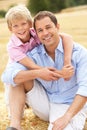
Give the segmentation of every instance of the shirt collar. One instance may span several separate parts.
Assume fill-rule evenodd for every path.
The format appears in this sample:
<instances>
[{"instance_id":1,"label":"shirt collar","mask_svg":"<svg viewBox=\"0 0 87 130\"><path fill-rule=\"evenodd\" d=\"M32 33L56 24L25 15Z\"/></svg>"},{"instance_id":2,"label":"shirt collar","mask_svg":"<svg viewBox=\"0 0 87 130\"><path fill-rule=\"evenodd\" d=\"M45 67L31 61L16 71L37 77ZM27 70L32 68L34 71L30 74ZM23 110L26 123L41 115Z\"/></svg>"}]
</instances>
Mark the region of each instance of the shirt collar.
<instances>
[{"instance_id":1,"label":"shirt collar","mask_svg":"<svg viewBox=\"0 0 87 130\"><path fill-rule=\"evenodd\" d=\"M60 36L59 43L56 49L63 53L64 53L62 41L62 38Z\"/></svg>"},{"instance_id":2,"label":"shirt collar","mask_svg":"<svg viewBox=\"0 0 87 130\"><path fill-rule=\"evenodd\" d=\"M41 54L47 55L47 53L43 44L40 44L40 45L31 51L32 56L33 54L38 52L39 53L43 53ZM59 43L56 49L57 50L61 52L62 54L63 52L62 39L60 37Z\"/></svg>"},{"instance_id":3,"label":"shirt collar","mask_svg":"<svg viewBox=\"0 0 87 130\"><path fill-rule=\"evenodd\" d=\"M11 41L17 46L19 46L24 45L22 41L14 34L12 34Z\"/></svg>"},{"instance_id":4,"label":"shirt collar","mask_svg":"<svg viewBox=\"0 0 87 130\"><path fill-rule=\"evenodd\" d=\"M36 33L34 29L32 28L30 28L30 32L31 38L30 37L31 42L33 40L35 40L36 43L39 44L40 44L40 42ZM31 40L31 39L32 39L32 40Z\"/></svg>"},{"instance_id":5,"label":"shirt collar","mask_svg":"<svg viewBox=\"0 0 87 130\"><path fill-rule=\"evenodd\" d=\"M58 46L57 46L56 50L61 51L59 52L64 53L62 42L62 38L60 37ZM39 49L40 52L41 50L43 54L46 54L46 51L44 46L43 43Z\"/></svg>"}]
</instances>

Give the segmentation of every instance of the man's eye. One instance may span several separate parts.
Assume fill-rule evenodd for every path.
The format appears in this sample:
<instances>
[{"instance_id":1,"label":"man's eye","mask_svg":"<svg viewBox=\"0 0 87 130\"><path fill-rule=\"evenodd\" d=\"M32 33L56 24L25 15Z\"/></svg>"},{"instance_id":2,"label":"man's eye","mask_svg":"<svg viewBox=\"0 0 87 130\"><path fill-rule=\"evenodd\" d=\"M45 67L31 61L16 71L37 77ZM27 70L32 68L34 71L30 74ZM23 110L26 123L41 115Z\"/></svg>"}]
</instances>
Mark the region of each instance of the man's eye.
<instances>
[{"instance_id":1,"label":"man's eye","mask_svg":"<svg viewBox=\"0 0 87 130\"><path fill-rule=\"evenodd\" d=\"M42 30L37 30L37 34L38 33L42 32Z\"/></svg>"},{"instance_id":2,"label":"man's eye","mask_svg":"<svg viewBox=\"0 0 87 130\"><path fill-rule=\"evenodd\" d=\"M49 26L47 27L46 28L46 29L50 29L52 27Z\"/></svg>"}]
</instances>

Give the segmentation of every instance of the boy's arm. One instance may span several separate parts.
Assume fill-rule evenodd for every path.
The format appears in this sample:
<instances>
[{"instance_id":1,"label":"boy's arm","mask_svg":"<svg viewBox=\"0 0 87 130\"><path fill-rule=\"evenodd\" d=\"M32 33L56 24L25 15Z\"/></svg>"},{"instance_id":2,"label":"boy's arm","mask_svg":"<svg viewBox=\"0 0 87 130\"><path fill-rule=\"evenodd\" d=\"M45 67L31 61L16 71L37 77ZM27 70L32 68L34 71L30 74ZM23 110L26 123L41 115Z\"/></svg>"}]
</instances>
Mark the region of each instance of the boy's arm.
<instances>
[{"instance_id":1,"label":"boy's arm","mask_svg":"<svg viewBox=\"0 0 87 130\"><path fill-rule=\"evenodd\" d=\"M66 80L70 79L74 73L74 67L70 65L67 65L63 67L62 70L55 70L55 71L59 76L59 78L64 78Z\"/></svg>"},{"instance_id":2,"label":"boy's arm","mask_svg":"<svg viewBox=\"0 0 87 130\"><path fill-rule=\"evenodd\" d=\"M66 34L64 33L60 33L61 38L62 36L64 50L64 65L71 65L71 60L73 47L73 41L71 35Z\"/></svg>"},{"instance_id":3,"label":"boy's arm","mask_svg":"<svg viewBox=\"0 0 87 130\"><path fill-rule=\"evenodd\" d=\"M25 57L18 62L23 65L29 69L38 69L42 68L42 67L34 63L32 59L26 56L27 57Z\"/></svg>"},{"instance_id":4,"label":"boy's arm","mask_svg":"<svg viewBox=\"0 0 87 130\"><path fill-rule=\"evenodd\" d=\"M33 60L28 57L27 58L27 54L23 52L22 47L21 46L17 46L13 45L13 42L12 44L8 44L7 48L10 59L12 59L14 61L18 62L23 65L29 69L37 69L42 68L40 66L36 65L33 61Z\"/></svg>"},{"instance_id":5,"label":"boy's arm","mask_svg":"<svg viewBox=\"0 0 87 130\"><path fill-rule=\"evenodd\" d=\"M73 41L71 35L66 34L64 33L60 33L60 37L61 36L63 41L64 55L64 66L68 66L66 65L71 66L72 66L71 60L72 56L73 45ZM68 80L73 76L71 75L75 74L73 73L74 69L73 67L73 71L70 71L72 72L65 70L67 71L62 71L62 72L64 76L62 76L66 78L63 79ZM67 76L65 76L65 75L66 75ZM69 77L69 75L70 75L70 76Z\"/></svg>"}]
</instances>

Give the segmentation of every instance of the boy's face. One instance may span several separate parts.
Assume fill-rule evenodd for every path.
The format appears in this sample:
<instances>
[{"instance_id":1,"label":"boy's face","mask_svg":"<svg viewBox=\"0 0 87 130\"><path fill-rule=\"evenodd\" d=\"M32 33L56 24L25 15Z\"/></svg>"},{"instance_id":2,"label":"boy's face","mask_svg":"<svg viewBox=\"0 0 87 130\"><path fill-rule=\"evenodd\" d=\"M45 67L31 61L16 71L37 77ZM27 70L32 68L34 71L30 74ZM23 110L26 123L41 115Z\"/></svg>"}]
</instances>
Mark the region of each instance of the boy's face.
<instances>
[{"instance_id":1,"label":"boy's face","mask_svg":"<svg viewBox=\"0 0 87 130\"><path fill-rule=\"evenodd\" d=\"M31 25L27 20L23 19L19 20L21 19L16 20L12 21L12 25L10 29L10 31L16 35L22 42L26 42L30 40L30 35L29 31L32 26L32 22Z\"/></svg>"},{"instance_id":2,"label":"boy's face","mask_svg":"<svg viewBox=\"0 0 87 130\"><path fill-rule=\"evenodd\" d=\"M43 43L46 47L49 46L53 46L51 45L56 46L57 46L59 41L58 31L59 29L59 25L55 25L51 20L49 17L44 17L43 19L39 20L36 21L35 24L37 34L42 44Z\"/></svg>"}]
</instances>

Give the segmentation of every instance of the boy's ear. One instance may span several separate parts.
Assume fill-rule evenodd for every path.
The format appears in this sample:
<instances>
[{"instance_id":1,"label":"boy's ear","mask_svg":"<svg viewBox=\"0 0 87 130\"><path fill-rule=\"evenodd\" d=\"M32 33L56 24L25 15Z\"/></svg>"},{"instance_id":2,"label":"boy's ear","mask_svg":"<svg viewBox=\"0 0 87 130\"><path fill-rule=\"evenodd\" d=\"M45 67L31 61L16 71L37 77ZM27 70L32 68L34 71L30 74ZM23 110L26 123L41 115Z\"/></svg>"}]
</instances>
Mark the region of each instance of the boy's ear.
<instances>
[{"instance_id":1,"label":"boy's ear","mask_svg":"<svg viewBox=\"0 0 87 130\"><path fill-rule=\"evenodd\" d=\"M11 32L12 30L12 28L8 26L8 28Z\"/></svg>"}]
</instances>

